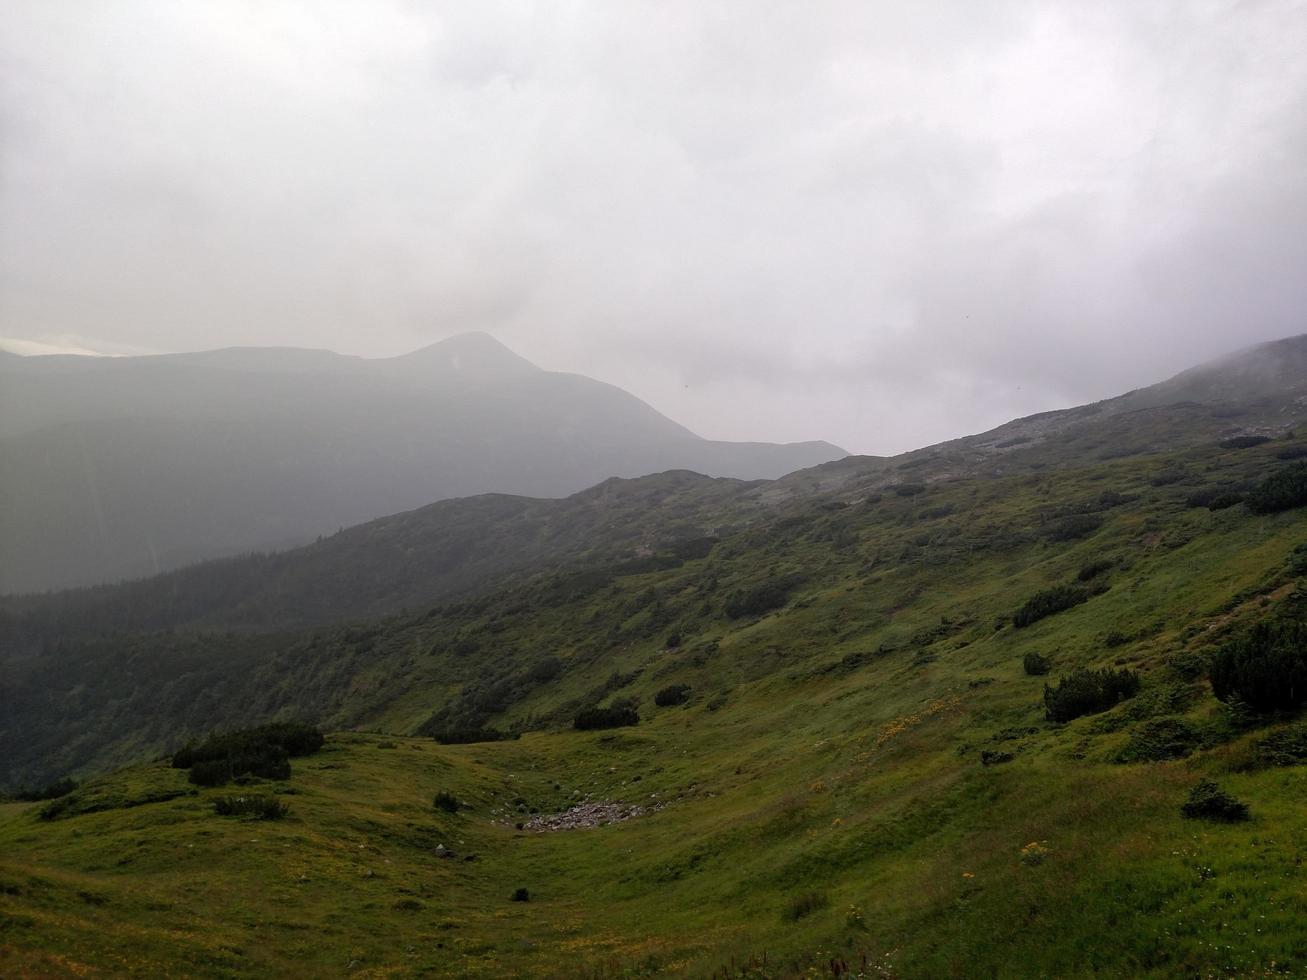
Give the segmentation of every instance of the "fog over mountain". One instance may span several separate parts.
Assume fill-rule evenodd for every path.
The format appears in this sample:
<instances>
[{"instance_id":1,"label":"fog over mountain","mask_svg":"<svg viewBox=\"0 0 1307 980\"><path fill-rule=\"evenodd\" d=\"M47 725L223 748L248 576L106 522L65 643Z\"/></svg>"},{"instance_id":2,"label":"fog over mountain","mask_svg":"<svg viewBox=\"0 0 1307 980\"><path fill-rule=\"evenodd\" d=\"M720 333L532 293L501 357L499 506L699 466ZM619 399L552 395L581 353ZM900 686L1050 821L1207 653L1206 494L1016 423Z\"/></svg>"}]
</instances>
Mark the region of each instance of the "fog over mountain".
<instances>
[{"instance_id":1,"label":"fog over mountain","mask_svg":"<svg viewBox=\"0 0 1307 980\"><path fill-rule=\"evenodd\" d=\"M1093 4L953 0L592 4L208 2L14 0L0 32L0 334L15 349L154 353L233 346L321 347L371 357L392 356L472 328L491 332L540 366L608 379L709 438L788 440L826 438L861 454L905 451L1029 414L1105 398L1243 345L1302 332L1307 301L1307 18L1299 1L1108 0Z\"/></svg>"},{"instance_id":2,"label":"fog over mountain","mask_svg":"<svg viewBox=\"0 0 1307 980\"><path fill-rule=\"evenodd\" d=\"M397 358L369 360L314 350L248 348L140 358L0 355L0 592L29 591L132 577L223 554L296 544L336 529L445 498L492 491L545 497L566 495L613 476L635 476L674 468L749 479L775 476L846 455L828 442L779 445L705 441L618 388L582 376L541 371L485 334L466 334Z\"/></svg>"}]
</instances>

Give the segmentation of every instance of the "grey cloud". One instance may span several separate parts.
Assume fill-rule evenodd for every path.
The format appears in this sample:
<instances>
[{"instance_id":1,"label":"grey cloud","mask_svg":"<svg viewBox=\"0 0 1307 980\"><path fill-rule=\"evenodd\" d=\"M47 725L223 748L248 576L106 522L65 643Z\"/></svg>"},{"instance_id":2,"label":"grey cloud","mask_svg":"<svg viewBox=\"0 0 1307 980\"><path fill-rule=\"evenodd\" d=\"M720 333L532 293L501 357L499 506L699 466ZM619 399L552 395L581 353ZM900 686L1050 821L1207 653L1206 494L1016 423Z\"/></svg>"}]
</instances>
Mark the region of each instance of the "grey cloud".
<instances>
[{"instance_id":1,"label":"grey cloud","mask_svg":"<svg viewBox=\"0 0 1307 980\"><path fill-rule=\"evenodd\" d=\"M117 0L95 5L30 0L12 4L0 50L0 335L42 343L63 335L106 349L184 349L250 343L327 347L367 355L394 354L464 329L486 329L545 367L589 373L627 388L700 433L720 438L827 439L867 453L901 450L1032 412L1114 394L1246 343L1303 330L1307 151L1307 19L1298 3L1197 5L1175 0L1078 5L866 2L574 5L365 3L177 4Z\"/></svg>"}]
</instances>

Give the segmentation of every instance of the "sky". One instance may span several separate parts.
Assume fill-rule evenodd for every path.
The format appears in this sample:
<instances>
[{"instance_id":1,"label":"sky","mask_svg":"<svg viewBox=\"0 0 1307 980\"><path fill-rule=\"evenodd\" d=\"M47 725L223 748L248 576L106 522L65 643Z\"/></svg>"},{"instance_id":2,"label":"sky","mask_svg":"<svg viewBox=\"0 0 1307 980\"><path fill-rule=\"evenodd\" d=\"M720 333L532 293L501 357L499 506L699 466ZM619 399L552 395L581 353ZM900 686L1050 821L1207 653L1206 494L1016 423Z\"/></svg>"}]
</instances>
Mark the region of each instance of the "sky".
<instances>
[{"instance_id":1,"label":"sky","mask_svg":"<svg viewBox=\"0 0 1307 980\"><path fill-rule=\"evenodd\" d=\"M1288 0L911 1L459 2L216 0L6 0L0 42L0 345L19 352L146 353L246 345L321 347L369 357L397 355L466 330L485 330L542 367L586 374L621 386L706 437L779 441L824 438L857 453L893 453L991 427L1014 417L1112 396L1239 347L1307 330L1307 3Z\"/></svg>"}]
</instances>

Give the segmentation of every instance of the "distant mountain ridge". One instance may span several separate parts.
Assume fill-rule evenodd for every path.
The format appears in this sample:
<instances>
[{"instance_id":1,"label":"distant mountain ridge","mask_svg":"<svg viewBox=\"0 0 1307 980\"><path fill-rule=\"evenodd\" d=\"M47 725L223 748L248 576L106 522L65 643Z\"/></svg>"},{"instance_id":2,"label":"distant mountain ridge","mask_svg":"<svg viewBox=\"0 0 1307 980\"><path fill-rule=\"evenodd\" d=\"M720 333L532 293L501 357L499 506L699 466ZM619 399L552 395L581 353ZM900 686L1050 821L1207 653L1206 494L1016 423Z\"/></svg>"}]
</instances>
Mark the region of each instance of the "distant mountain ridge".
<instances>
[{"instance_id":1,"label":"distant mountain ridge","mask_svg":"<svg viewBox=\"0 0 1307 980\"><path fill-rule=\"evenodd\" d=\"M846 455L828 443L767 444L717 442L701 438L621 389L585 377L541 370L485 334L466 334L396 358L362 359L320 350L237 348L188 354L101 358L66 355L0 358L0 593L37 591L137 577L228 554L292 546L351 525L444 499L493 492L541 497L562 497L604 480L676 469L744 479L769 478Z\"/></svg>"},{"instance_id":2,"label":"distant mountain ridge","mask_svg":"<svg viewBox=\"0 0 1307 980\"><path fill-rule=\"evenodd\" d=\"M0 604L0 638L19 648L26 637L58 631L81 635L169 628L284 629L383 615L474 591L491 582L573 562L608 564L770 517L819 495L833 495L849 503L901 486L962 478L1044 472L1118 458L1215 443L1224 437L1247 433L1282 434L1307 417L1307 335L1245 350L1184 372L1167 381L1095 404L1014 420L994 430L889 458L852 456L789 473L775 481L712 479L681 470L628 480L612 479L562 499L536 499L498 494L449 499L354 526L305 547L207 562L137 581L43 597L13 598ZM509 360L502 368L520 370Z\"/></svg>"}]
</instances>

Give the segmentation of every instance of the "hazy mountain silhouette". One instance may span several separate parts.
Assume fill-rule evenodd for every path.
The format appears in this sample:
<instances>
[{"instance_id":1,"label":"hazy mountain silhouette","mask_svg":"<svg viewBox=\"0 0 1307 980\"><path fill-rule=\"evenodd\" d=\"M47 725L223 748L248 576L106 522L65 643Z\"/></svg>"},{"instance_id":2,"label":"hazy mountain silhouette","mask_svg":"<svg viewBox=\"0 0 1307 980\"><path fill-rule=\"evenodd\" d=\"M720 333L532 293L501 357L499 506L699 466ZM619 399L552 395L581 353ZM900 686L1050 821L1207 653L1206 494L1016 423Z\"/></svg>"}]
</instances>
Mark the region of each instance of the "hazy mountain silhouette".
<instances>
[{"instance_id":1,"label":"hazy mountain silhouette","mask_svg":"<svg viewBox=\"0 0 1307 980\"><path fill-rule=\"evenodd\" d=\"M846 455L822 441L785 445L705 441L619 388L581 376L540 370L485 334L466 334L397 358L369 360L319 350L243 348L149 357L4 356L0 364L0 592L30 591L113 580L166 570L195 560L254 549L293 545L346 526L450 497L495 492L547 497L567 495L611 476L629 477L676 468L746 479L769 478Z\"/></svg>"}]
</instances>

